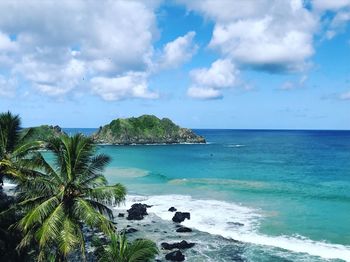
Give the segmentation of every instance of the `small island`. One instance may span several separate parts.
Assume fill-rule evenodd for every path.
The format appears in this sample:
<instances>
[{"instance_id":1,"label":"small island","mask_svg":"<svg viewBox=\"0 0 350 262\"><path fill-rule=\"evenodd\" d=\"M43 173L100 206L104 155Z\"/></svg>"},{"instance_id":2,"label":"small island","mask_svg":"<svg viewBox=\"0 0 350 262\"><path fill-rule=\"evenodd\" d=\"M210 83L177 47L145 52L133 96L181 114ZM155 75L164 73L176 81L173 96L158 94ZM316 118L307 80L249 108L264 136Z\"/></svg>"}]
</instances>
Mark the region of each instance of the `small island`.
<instances>
[{"instance_id":1,"label":"small island","mask_svg":"<svg viewBox=\"0 0 350 262\"><path fill-rule=\"evenodd\" d=\"M32 132L30 136L30 139L33 140L47 140L53 138L58 137L61 135L66 133L57 125L55 126L49 125L42 125L38 126L29 128L24 128L23 130L24 132L22 133L26 134L28 131Z\"/></svg>"},{"instance_id":2,"label":"small island","mask_svg":"<svg viewBox=\"0 0 350 262\"><path fill-rule=\"evenodd\" d=\"M122 145L143 144L168 144L191 143L206 143L205 138L196 134L190 129L180 127L167 118L160 119L153 115L143 115L139 117L124 118L126 119L119 118L112 121L111 123L99 128L97 132L92 135L92 137L95 143L104 144Z\"/></svg>"}]
</instances>

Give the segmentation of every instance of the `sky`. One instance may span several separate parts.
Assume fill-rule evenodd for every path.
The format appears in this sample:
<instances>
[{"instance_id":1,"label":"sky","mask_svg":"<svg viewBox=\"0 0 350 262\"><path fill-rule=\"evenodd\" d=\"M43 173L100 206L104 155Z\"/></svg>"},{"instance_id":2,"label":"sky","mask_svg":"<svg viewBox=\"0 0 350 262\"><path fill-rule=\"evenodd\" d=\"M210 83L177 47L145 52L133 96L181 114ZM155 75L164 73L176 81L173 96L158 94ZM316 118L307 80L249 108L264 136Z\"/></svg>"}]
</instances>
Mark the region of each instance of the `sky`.
<instances>
[{"instance_id":1,"label":"sky","mask_svg":"<svg viewBox=\"0 0 350 262\"><path fill-rule=\"evenodd\" d=\"M90 1L76 0L48 1L32 0L27 1L1 0L0 5L0 111L10 111L20 115L24 126L35 126L43 124L59 125L63 127L99 127L116 118L153 114L159 117L168 117L181 126L192 128L282 129L350 129L350 0L148 0L114 0Z\"/></svg>"}]
</instances>

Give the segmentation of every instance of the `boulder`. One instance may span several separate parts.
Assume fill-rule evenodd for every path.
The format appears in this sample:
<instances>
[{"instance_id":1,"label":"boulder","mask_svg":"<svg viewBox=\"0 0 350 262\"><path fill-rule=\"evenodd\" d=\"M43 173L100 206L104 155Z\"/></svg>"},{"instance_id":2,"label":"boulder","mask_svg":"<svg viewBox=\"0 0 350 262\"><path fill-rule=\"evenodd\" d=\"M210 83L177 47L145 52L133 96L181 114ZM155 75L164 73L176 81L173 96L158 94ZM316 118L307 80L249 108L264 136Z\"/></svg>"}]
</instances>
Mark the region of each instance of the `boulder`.
<instances>
[{"instance_id":1,"label":"boulder","mask_svg":"<svg viewBox=\"0 0 350 262\"><path fill-rule=\"evenodd\" d=\"M127 220L142 220L146 214L147 215L148 215L147 210L147 205L145 205L140 203L136 203L138 204L133 204L129 210L127 210L128 214Z\"/></svg>"},{"instance_id":2,"label":"boulder","mask_svg":"<svg viewBox=\"0 0 350 262\"><path fill-rule=\"evenodd\" d=\"M194 243L188 243L187 241L183 240L181 242L177 242L170 244L165 242L161 243L161 247L166 250L179 249L186 249L191 248L196 244Z\"/></svg>"},{"instance_id":3,"label":"boulder","mask_svg":"<svg viewBox=\"0 0 350 262\"><path fill-rule=\"evenodd\" d=\"M193 232L192 231L192 229L187 227L180 227L176 229L176 232L183 233Z\"/></svg>"},{"instance_id":4,"label":"boulder","mask_svg":"<svg viewBox=\"0 0 350 262\"><path fill-rule=\"evenodd\" d=\"M124 230L125 234L128 234L133 233L139 231L137 229L130 227L131 228L126 228L128 229Z\"/></svg>"},{"instance_id":5,"label":"boulder","mask_svg":"<svg viewBox=\"0 0 350 262\"><path fill-rule=\"evenodd\" d=\"M170 207L168 210L168 211L173 212L177 211L178 210L174 207Z\"/></svg>"},{"instance_id":6,"label":"boulder","mask_svg":"<svg viewBox=\"0 0 350 262\"><path fill-rule=\"evenodd\" d=\"M175 223L180 223L184 221L186 218L189 219L190 219L190 213L188 212L176 212L173 218L172 217L172 221L177 222Z\"/></svg>"},{"instance_id":7,"label":"boulder","mask_svg":"<svg viewBox=\"0 0 350 262\"><path fill-rule=\"evenodd\" d=\"M124 217L126 215L124 213L120 213L119 212L118 217Z\"/></svg>"},{"instance_id":8,"label":"boulder","mask_svg":"<svg viewBox=\"0 0 350 262\"><path fill-rule=\"evenodd\" d=\"M168 253L165 257L166 260L175 261L183 261L185 260L185 256L183 255L181 251L177 250L175 251L174 251L170 253Z\"/></svg>"}]
</instances>

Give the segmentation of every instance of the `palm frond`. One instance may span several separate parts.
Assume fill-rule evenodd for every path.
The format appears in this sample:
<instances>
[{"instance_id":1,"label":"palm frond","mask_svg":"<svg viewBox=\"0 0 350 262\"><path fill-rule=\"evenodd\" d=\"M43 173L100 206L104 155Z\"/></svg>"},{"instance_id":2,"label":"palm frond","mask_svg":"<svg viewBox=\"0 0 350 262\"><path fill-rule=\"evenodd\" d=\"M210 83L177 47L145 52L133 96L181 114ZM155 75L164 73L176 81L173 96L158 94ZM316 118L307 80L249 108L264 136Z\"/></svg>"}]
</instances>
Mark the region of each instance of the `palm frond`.
<instances>
[{"instance_id":1,"label":"palm frond","mask_svg":"<svg viewBox=\"0 0 350 262\"><path fill-rule=\"evenodd\" d=\"M123 185L118 183L118 184L107 186L98 187L90 189L84 191L89 198L102 202L109 205L117 205L124 201L125 199L126 193L126 189Z\"/></svg>"},{"instance_id":2,"label":"palm frond","mask_svg":"<svg viewBox=\"0 0 350 262\"><path fill-rule=\"evenodd\" d=\"M73 210L75 217L79 217L82 220L88 225L92 227L97 228L103 232L108 234L115 231L113 225L110 220L108 220L105 216L101 214L97 211L95 209L89 202L81 198L76 198L75 201L74 205Z\"/></svg>"}]
</instances>

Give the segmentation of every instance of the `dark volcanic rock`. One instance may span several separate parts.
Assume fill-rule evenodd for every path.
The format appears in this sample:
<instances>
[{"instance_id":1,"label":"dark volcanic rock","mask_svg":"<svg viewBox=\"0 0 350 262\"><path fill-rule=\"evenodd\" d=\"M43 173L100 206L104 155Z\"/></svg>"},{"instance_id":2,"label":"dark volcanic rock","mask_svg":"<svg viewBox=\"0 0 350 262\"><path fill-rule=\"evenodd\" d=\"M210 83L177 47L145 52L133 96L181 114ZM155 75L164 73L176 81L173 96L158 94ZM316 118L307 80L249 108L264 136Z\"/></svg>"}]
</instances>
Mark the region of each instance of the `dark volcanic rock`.
<instances>
[{"instance_id":1,"label":"dark volcanic rock","mask_svg":"<svg viewBox=\"0 0 350 262\"><path fill-rule=\"evenodd\" d=\"M126 234L134 233L138 231L137 229L131 227L126 229L125 229L122 231Z\"/></svg>"},{"instance_id":2,"label":"dark volcanic rock","mask_svg":"<svg viewBox=\"0 0 350 262\"><path fill-rule=\"evenodd\" d=\"M185 227L179 227L176 231L176 232L183 233L192 232L192 229Z\"/></svg>"},{"instance_id":3,"label":"dark volcanic rock","mask_svg":"<svg viewBox=\"0 0 350 262\"><path fill-rule=\"evenodd\" d=\"M126 215L124 213L120 213L119 212L118 217L124 217Z\"/></svg>"},{"instance_id":4,"label":"dark volcanic rock","mask_svg":"<svg viewBox=\"0 0 350 262\"><path fill-rule=\"evenodd\" d=\"M178 210L174 207L170 207L168 210L168 211L173 212L177 211Z\"/></svg>"},{"instance_id":5,"label":"dark volcanic rock","mask_svg":"<svg viewBox=\"0 0 350 262\"><path fill-rule=\"evenodd\" d=\"M140 203L136 203L138 204L133 204L131 208L128 211L127 209L128 215L127 219L130 220L142 220L146 214L147 215L148 215L147 210L147 205L142 204Z\"/></svg>"},{"instance_id":6,"label":"dark volcanic rock","mask_svg":"<svg viewBox=\"0 0 350 262\"><path fill-rule=\"evenodd\" d=\"M168 253L165 257L166 260L175 261L183 261L185 260L185 256L183 255L181 251L177 250L175 251L174 251L170 253Z\"/></svg>"},{"instance_id":7,"label":"dark volcanic rock","mask_svg":"<svg viewBox=\"0 0 350 262\"><path fill-rule=\"evenodd\" d=\"M176 212L173 218L172 217L172 221L177 222L175 223L180 223L184 221L186 218L189 219L190 219L190 213L188 212Z\"/></svg>"},{"instance_id":8,"label":"dark volcanic rock","mask_svg":"<svg viewBox=\"0 0 350 262\"><path fill-rule=\"evenodd\" d=\"M194 243L188 243L187 241L183 240L180 242L178 242L170 244L165 242L161 243L162 248L166 250L179 249L186 249L191 248L196 244Z\"/></svg>"},{"instance_id":9,"label":"dark volcanic rock","mask_svg":"<svg viewBox=\"0 0 350 262\"><path fill-rule=\"evenodd\" d=\"M228 222L228 224L236 226L244 226L244 224L237 222Z\"/></svg>"}]
</instances>

